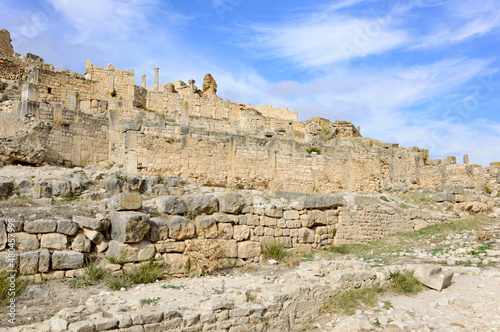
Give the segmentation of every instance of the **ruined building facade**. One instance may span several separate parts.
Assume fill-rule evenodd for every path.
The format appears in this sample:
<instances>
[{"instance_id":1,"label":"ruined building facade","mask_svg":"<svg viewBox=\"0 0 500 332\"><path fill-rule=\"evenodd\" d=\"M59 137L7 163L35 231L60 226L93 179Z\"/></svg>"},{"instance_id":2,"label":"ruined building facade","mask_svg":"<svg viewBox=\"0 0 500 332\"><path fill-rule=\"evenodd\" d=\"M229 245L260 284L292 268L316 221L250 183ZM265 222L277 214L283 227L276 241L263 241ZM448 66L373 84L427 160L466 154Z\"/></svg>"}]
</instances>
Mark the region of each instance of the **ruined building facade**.
<instances>
[{"instance_id":1,"label":"ruined building facade","mask_svg":"<svg viewBox=\"0 0 500 332\"><path fill-rule=\"evenodd\" d=\"M97 67L88 59L83 75L67 70L56 70L37 56L30 54L23 56L15 53L11 45L9 33L2 29L0 36L0 163L24 162L34 164L49 162L60 164L122 164L128 173L177 175L199 182L217 184L239 184L256 188L265 188L289 191L330 192L340 188L356 191L370 191L385 187L423 187L440 190L444 184L483 185L490 181L498 181L498 168L459 164L452 157L441 160L430 160L428 151L414 147L406 148L361 136L360 131L351 122L316 118L301 122L297 121L297 112L265 105L256 106L223 100L217 94L217 84L210 74L206 74L201 90L192 79L186 84L180 80L160 85L157 68L154 87L146 87L144 76L142 86L135 85L135 71L116 69L112 63L105 67Z\"/></svg>"}]
</instances>

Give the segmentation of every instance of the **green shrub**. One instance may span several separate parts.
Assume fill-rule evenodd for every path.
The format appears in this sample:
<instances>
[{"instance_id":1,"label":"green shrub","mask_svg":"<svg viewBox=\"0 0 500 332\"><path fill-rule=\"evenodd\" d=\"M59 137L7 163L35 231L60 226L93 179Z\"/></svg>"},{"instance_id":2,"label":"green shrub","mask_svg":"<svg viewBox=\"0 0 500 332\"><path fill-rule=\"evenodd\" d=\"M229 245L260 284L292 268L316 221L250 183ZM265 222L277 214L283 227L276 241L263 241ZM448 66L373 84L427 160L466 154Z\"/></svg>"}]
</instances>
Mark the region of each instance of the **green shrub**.
<instances>
[{"instance_id":1,"label":"green shrub","mask_svg":"<svg viewBox=\"0 0 500 332\"><path fill-rule=\"evenodd\" d=\"M66 281L65 280L65 284L69 286L70 288L75 289L82 288L91 285L91 283L83 276L77 276L79 277L74 277Z\"/></svg>"},{"instance_id":2,"label":"green shrub","mask_svg":"<svg viewBox=\"0 0 500 332\"><path fill-rule=\"evenodd\" d=\"M12 297L12 296L17 297L22 293L29 283L26 279L21 277L20 273L15 273L15 288L11 290L11 284L12 286L11 279L12 273L7 271L0 271L0 307L7 305Z\"/></svg>"},{"instance_id":3,"label":"green shrub","mask_svg":"<svg viewBox=\"0 0 500 332\"><path fill-rule=\"evenodd\" d=\"M380 195L380 199L384 201L389 202L389 200L386 196L382 195L381 197Z\"/></svg>"},{"instance_id":4,"label":"green shrub","mask_svg":"<svg viewBox=\"0 0 500 332\"><path fill-rule=\"evenodd\" d=\"M315 147L310 147L312 148L309 148L305 151L309 154L313 153L311 152L317 152L315 153L319 154L321 153L320 149L319 149Z\"/></svg>"},{"instance_id":5,"label":"green shrub","mask_svg":"<svg viewBox=\"0 0 500 332\"><path fill-rule=\"evenodd\" d=\"M128 275L116 275L108 277L104 280L108 288L112 290L119 290L124 287L130 286L132 283L132 281Z\"/></svg>"},{"instance_id":6,"label":"green shrub","mask_svg":"<svg viewBox=\"0 0 500 332\"><path fill-rule=\"evenodd\" d=\"M151 260L149 262L141 264L140 266L127 273L131 280L135 284L145 284L152 283L159 279L163 279L164 272L165 268L161 263L153 262L155 261Z\"/></svg>"},{"instance_id":7,"label":"green shrub","mask_svg":"<svg viewBox=\"0 0 500 332\"><path fill-rule=\"evenodd\" d=\"M282 243L278 241L274 242L265 244L263 249L262 252L265 258L268 259L274 259L277 261L283 261L288 255L285 251Z\"/></svg>"},{"instance_id":8,"label":"green shrub","mask_svg":"<svg viewBox=\"0 0 500 332\"><path fill-rule=\"evenodd\" d=\"M414 271L407 271L401 272L391 273L391 280L390 289L395 292L399 294L416 294L422 290L423 286L420 281L417 280L414 276Z\"/></svg>"}]
</instances>

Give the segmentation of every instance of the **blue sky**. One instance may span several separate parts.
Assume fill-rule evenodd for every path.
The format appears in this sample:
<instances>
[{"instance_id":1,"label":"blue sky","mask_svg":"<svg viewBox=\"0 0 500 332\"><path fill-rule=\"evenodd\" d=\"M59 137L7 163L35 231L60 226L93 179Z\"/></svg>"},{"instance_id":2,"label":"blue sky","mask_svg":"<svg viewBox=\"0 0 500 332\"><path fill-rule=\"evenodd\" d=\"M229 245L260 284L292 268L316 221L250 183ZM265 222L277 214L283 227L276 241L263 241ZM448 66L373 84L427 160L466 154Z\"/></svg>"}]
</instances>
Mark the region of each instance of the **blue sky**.
<instances>
[{"instance_id":1,"label":"blue sky","mask_svg":"<svg viewBox=\"0 0 500 332\"><path fill-rule=\"evenodd\" d=\"M305 120L315 116L350 121L360 126L362 135L408 147L413 146L430 149L432 159L455 155L460 163L464 153L468 153L470 162L486 166L493 161L500 161L500 0L409 0L403 1L357 0L324 1L198 0L85 0L2 0L0 27L10 30L16 52L23 54L29 52L39 55L57 67L83 72L85 59L91 59L99 67L113 62L118 69L135 69L137 85L143 73L148 76L148 86L154 82L154 67L160 67L160 82L195 79L200 87L205 73L211 73L218 83L218 93L223 99L254 104L267 104L299 111L299 120Z\"/></svg>"}]
</instances>

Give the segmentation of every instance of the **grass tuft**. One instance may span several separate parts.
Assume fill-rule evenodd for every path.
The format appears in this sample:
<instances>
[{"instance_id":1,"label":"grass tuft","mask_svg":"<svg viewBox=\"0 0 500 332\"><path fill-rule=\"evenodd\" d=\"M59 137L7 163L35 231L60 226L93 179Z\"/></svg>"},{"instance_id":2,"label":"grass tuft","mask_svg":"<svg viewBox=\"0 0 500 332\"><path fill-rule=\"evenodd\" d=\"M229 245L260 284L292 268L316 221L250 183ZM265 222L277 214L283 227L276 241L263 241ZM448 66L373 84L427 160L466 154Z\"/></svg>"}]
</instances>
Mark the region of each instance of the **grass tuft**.
<instances>
[{"instance_id":1,"label":"grass tuft","mask_svg":"<svg viewBox=\"0 0 500 332\"><path fill-rule=\"evenodd\" d=\"M391 278L390 289L398 294L416 294L423 290L424 288L420 281L417 280L413 275L415 271L407 271L401 272L391 273Z\"/></svg>"},{"instance_id":2,"label":"grass tuft","mask_svg":"<svg viewBox=\"0 0 500 332\"><path fill-rule=\"evenodd\" d=\"M280 262L285 260L284 259L289 255L284 251L284 246L281 242L277 241L275 242L264 244L264 246L262 252L265 258L268 259L275 259L275 260Z\"/></svg>"},{"instance_id":3,"label":"grass tuft","mask_svg":"<svg viewBox=\"0 0 500 332\"><path fill-rule=\"evenodd\" d=\"M112 290L119 290L124 287L130 286L132 283L132 281L128 275L116 275L108 277L105 280L106 286Z\"/></svg>"},{"instance_id":4,"label":"grass tuft","mask_svg":"<svg viewBox=\"0 0 500 332\"><path fill-rule=\"evenodd\" d=\"M29 281L21 276L19 273L15 274L13 279L8 277L14 276L11 272L5 271L0 271L0 307L4 306L8 304L13 295L14 298L19 296L29 284ZM11 286L15 286L12 289Z\"/></svg>"},{"instance_id":5,"label":"grass tuft","mask_svg":"<svg viewBox=\"0 0 500 332\"><path fill-rule=\"evenodd\" d=\"M135 284L146 284L156 282L154 281L163 279L164 273L165 268L164 268L163 264L155 262L154 260L151 260L146 263L141 264L140 266L127 273L131 280Z\"/></svg>"}]
</instances>

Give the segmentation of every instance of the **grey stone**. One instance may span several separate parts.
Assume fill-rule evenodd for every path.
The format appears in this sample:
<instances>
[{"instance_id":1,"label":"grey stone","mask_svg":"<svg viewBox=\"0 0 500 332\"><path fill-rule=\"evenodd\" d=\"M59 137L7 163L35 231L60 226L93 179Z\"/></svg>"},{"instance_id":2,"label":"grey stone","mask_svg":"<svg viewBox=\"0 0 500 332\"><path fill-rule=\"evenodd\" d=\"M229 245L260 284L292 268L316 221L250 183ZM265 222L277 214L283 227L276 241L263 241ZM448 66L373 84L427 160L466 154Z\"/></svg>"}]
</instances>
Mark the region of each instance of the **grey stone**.
<instances>
[{"instance_id":1,"label":"grey stone","mask_svg":"<svg viewBox=\"0 0 500 332\"><path fill-rule=\"evenodd\" d=\"M460 185L445 185L443 189L443 192L448 194L457 194L464 195L465 193L465 191L464 186Z\"/></svg>"},{"instance_id":2,"label":"grey stone","mask_svg":"<svg viewBox=\"0 0 500 332\"><path fill-rule=\"evenodd\" d=\"M183 214L187 212L186 203L181 199L175 196L162 196L164 197L159 197L155 199L155 202L157 206L159 211L163 213L176 214Z\"/></svg>"},{"instance_id":3,"label":"grey stone","mask_svg":"<svg viewBox=\"0 0 500 332\"><path fill-rule=\"evenodd\" d=\"M231 310L233 309L235 305L234 302L232 302L224 298L215 298L210 300L209 300L204 307L210 311L215 311L222 310L226 309Z\"/></svg>"},{"instance_id":4,"label":"grey stone","mask_svg":"<svg viewBox=\"0 0 500 332\"><path fill-rule=\"evenodd\" d=\"M139 249L135 248L130 245L117 241L110 241L108 249L106 255L113 258L117 261L125 263L126 262L133 262L137 261Z\"/></svg>"},{"instance_id":5,"label":"grey stone","mask_svg":"<svg viewBox=\"0 0 500 332\"><path fill-rule=\"evenodd\" d=\"M94 332L95 330L95 324L90 321L80 321L78 322L72 323L68 326L68 330L72 332Z\"/></svg>"},{"instance_id":6,"label":"grey stone","mask_svg":"<svg viewBox=\"0 0 500 332\"><path fill-rule=\"evenodd\" d=\"M5 181L5 180L1 181L0 182L0 198L4 198L9 196L8 195L12 194L14 184L13 181L9 180Z\"/></svg>"},{"instance_id":7,"label":"grey stone","mask_svg":"<svg viewBox=\"0 0 500 332\"><path fill-rule=\"evenodd\" d=\"M118 323L118 320L114 318L102 318L95 320L92 322L96 325L95 326L96 331L102 331L111 329L117 327Z\"/></svg>"},{"instance_id":8,"label":"grey stone","mask_svg":"<svg viewBox=\"0 0 500 332\"><path fill-rule=\"evenodd\" d=\"M41 235L41 248L56 250L61 250L66 249L67 242L67 238L66 235L62 234L54 233L50 233L46 234Z\"/></svg>"},{"instance_id":9,"label":"grey stone","mask_svg":"<svg viewBox=\"0 0 500 332\"><path fill-rule=\"evenodd\" d=\"M198 323L200 318L200 315L198 314L189 314L183 316L183 326L186 327L192 326Z\"/></svg>"},{"instance_id":10,"label":"grey stone","mask_svg":"<svg viewBox=\"0 0 500 332\"><path fill-rule=\"evenodd\" d=\"M209 215L218 212L218 203L217 198L213 195L189 195L184 198L186 203L188 213L192 215L196 215L205 214Z\"/></svg>"},{"instance_id":11,"label":"grey stone","mask_svg":"<svg viewBox=\"0 0 500 332\"><path fill-rule=\"evenodd\" d=\"M192 221L188 219L181 216L172 216L168 221L169 233L169 237L177 240L181 240L193 238L195 234L195 227Z\"/></svg>"},{"instance_id":12,"label":"grey stone","mask_svg":"<svg viewBox=\"0 0 500 332\"><path fill-rule=\"evenodd\" d=\"M93 230L88 229L84 229L83 231L85 236L91 241L96 244L99 244L104 238L103 234L100 232Z\"/></svg>"},{"instance_id":13,"label":"grey stone","mask_svg":"<svg viewBox=\"0 0 500 332\"><path fill-rule=\"evenodd\" d=\"M62 181L55 181L51 183L52 193L52 195L57 196L70 196L72 193L71 183L70 182Z\"/></svg>"},{"instance_id":14,"label":"grey stone","mask_svg":"<svg viewBox=\"0 0 500 332\"><path fill-rule=\"evenodd\" d=\"M245 206L245 201L244 197L240 194L231 192L232 193L223 193L218 195L217 198L219 202L219 206L220 212L235 214L237 214L241 212Z\"/></svg>"},{"instance_id":15,"label":"grey stone","mask_svg":"<svg viewBox=\"0 0 500 332\"><path fill-rule=\"evenodd\" d=\"M122 191L123 183L124 182L120 179L116 178L109 178L104 180L103 179L102 183L106 191L110 193L118 193Z\"/></svg>"},{"instance_id":16,"label":"grey stone","mask_svg":"<svg viewBox=\"0 0 500 332\"><path fill-rule=\"evenodd\" d=\"M133 191L142 192L145 190L146 186L145 180L139 175L135 174L137 175L131 175L127 177L127 184L126 182L129 191Z\"/></svg>"},{"instance_id":17,"label":"grey stone","mask_svg":"<svg viewBox=\"0 0 500 332\"><path fill-rule=\"evenodd\" d=\"M105 231L109 228L109 223L106 219L102 220L98 220L95 218L86 217L80 216L74 216L72 220L80 226L80 227L85 228L91 229L97 231Z\"/></svg>"},{"instance_id":18,"label":"grey stone","mask_svg":"<svg viewBox=\"0 0 500 332\"><path fill-rule=\"evenodd\" d=\"M133 322L130 316L125 314L120 314L116 316L115 316L118 320L118 327L121 328L126 328L132 325L133 323Z\"/></svg>"},{"instance_id":19,"label":"grey stone","mask_svg":"<svg viewBox=\"0 0 500 332\"><path fill-rule=\"evenodd\" d=\"M84 254L72 251L54 251L52 255L52 269L57 270L72 269L76 269L81 268L83 264Z\"/></svg>"},{"instance_id":20,"label":"grey stone","mask_svg":"<svg viewBox=\"0 0 500 332\"><path fill-rule=\"evenodd\" d=\"M6 269L8 270L13 268L19 264L19 255L14 253L10 253L6 251L2 251L4 252L0 252L0 270L2 269Z\"/></svg>"},{"instance_id":21,"label":"grey stone","mask_svg":"<svg viewBox=\"0 0 500 332\"><path fill-rule=\"evenodd\" d=\"M312 224L312 226L318 226L327 225L325 212L318 210L310 210L312 211L308 211L308 215L310 216Z\"/></svg>"},{"instance_id":22,"label":"grey stone","mask_svg":"<svg viewBox=\"0 0 500 332\"><path fill-rule=\"evenodd\" d=\"M133 243L140 242L148 232L150 230L149 217L147 214L136 212L111 212L111 239L127 243Z\"/></svg>"},{"instance_id":23,"label":"grey stone","mask_svg":"<svg viewBox=\"0 0 500 332\"><path fill-rule=\"evenodd\" d=\"M29 221L25 222L24 227L24 231L28 233L52 233L56 231L57 225L57 221L53 220L35 220L33 221Z\"/></svg>"},{"instance_id":24,"label":"grey stone","mask_svg":"<svg viewBox=\"0 0 500 332\"><path fill-rule=\"evenodd\" d=\"M142 198L138 193L130 192L128 193L120 193L113 196L110 202L109 206L113 209L118 211L129 210L138 210L142 208Z\"/></svg>"},{"instance_id":25,"label":"grey stone","mask_svg":"<svg viewBox=\"0 0 500 332\"><path fill-rule=\"evenodd\" d=\"M38 264L39 272L44 273L45 273L49 272L50 268L50 252L46 249L42 249L40 250L39 251L39 262Z\"/></svg>"},{"instance_id":26,"label":"grey stone","mask_svg":"<svg viewBox=\"0 0 500 332\"><path fill-rule=\"evenodd\" d=\"M14 180L14 185L20 193L27 194L33 186L33 182L31 180L23 179L16 179L18 180Z\"/></svg>"},{"instance_id":27,"label":"grey stone","mask_svg":"<svg viewBox=\"0 0 500 332\"><path fill-rule=\"evenodd\" d=\"M59 233L64 234L69 236L73 236L77 234L78 230L78 225L75 223L71 221L67 220L58 220L57 222L57 226L56 231Z\"/></svg>"},{"instance_id":28,"label":"grey stone","mask_svg":"<svg viewBox=\"0 0 500 332\"><path fill-rule=\"evenodd\" d=\"M344 205L346 203L342 195L329 195L327 196L302 196L298 198L299 206L300 206L299 210L302 209L327 209Z\"/></svg>"},{"instance_id":29,"label":"grey stone","mask_svg":"<svg viewBox=\"0 0 500 332\"><path fill-rule=\"evenodd\" d=\"M0 251L4 249L6 247L7 239L6 225L5 221L0 219Z\"/></svg>"},{"instance_id":30,"label":"grey stone","mask_svg":"<svg viewBox=\"0 0 500 332\"><path fill-rule=\"evenodd\" d=\"M146 235L148 239L152 242L156 242L169 239L168 238L168 227L167 222L162 219L158 218L151 218L150 221L150 230Z\"/></svg>"},{"instance_id":31,"label":"grey stone","mask_svg":"<svg viewBox=\"0 0 500 332\"><path fill-rule=\"evenodd\" d=\"M26 287L26 289L21 293L20 297L22 298L29 299L39 298L48 296L48 291L45 290L40 287L40 285L36 284L31 284Z\"/></svg>"},{"instance_id":32,"label":"grey stone","mask_svg":"<svg viewBox=\"0 0 500 332\"><path fill-rule=\"evenodd\" d=\"M86 253L90 252L91 248L91 243L89 239L84 235L82 234L78 234L74 239L71 245L71 249L74 251L79 252Z\"/></svg>"},{"instance_id":33,"label":"grey stone","mask_svg":"<svg viewBox=\"0 0 500 332\"><path fill-rule=\"evenodd\" d=\"M444 272L440 266L430 265L421 265L416 268L413 276L423 284L430 288L435 289L439 291L451 285L451 281L453 277L453 272Z\"/></svg>"},{"instance_id":34,"label":"grey stone","mask_svg":"<svg viewBox=\"0 0 500 332\"><path fill-rule=\"evenodd\" d=\"M22 251L27 250L35 250L39 249L40 245L36 235L34 234L30 234L22 232L20 233L13 233L16 239L17 249Z\"/></svg>"},{"instance_id":35,"label":"grey stone","mask_svg":"<svg viewBox=\"0 0 500 332\"><path fill-rule=\"evenodd\" d=\"M157 176L150 176L145 179L145 183L146 191L152 193L153 191L153 187L158 184L159 184L159 177Z\"/></svg>"},{"instance_id":36,"label":"grey stone","mask_svg":"<svg viewBox=\"0 0 500 332\"><path fill-rule=\"evenodd\" d=\"M433 195L433 200L435 200L437 202L453 202L456 200L456 196L454 194L450 193L440 192L442 193L437 193Z\"/></svg>"},{"instance_id":37,"label":"grey stone","mask_svg":"<svg viewBox=\"0 0 500 332\"><path fill-rule=\"evenodd\" d=\"M168 188L163 184L155 184L152 189L152 193L156 195L168 195L170 192Z\"/></svg>"},{"instance_id":38,"label":"grey stone","mask_svg":"<svg viewBox=\"0 0 500 332\"><path fill-rule=\"evenodd\" d=\"M29 275L38 273L38 266L39 254L39 251L29 252L19 254L20 259L19 270L21 274Z\"/></svg>"},{"instance_id":39,"label":"grey stone","mask_svg":"<svg viewBox=\"0 0 500 332\"><path fill-rule=\"evenodd\" d=\"M195 220L195 224L197 228L197 231L198 235L207 238L216 237L217 235L217 230L218 230L216 221L214 217L210 216L197 216Z\"/></svg>"},{"instance_id":40,"label":"grey stone","mask_svg":"<svg viewBox=\"0 0 500 332\"><path fill-rule=\"evenodd\" d=\"M52 196L52 189L51 184L46 181L41 181L43 182L37 182L33 187L33 198L35 199L44 198L48 198Z\"/></svg>"},{"instance_id":41,"label":"grey stone","mask_svg":"<svg viewBox=\"0 0 500 332\"><path fill-rule=\"evenodd\" d=\"M55 317L54 317L50 319L51 327L51 331L55 332L59 332L64 331L67 329L68 325L67 321L61 318Z\"/></svg>"}]
</instances>

